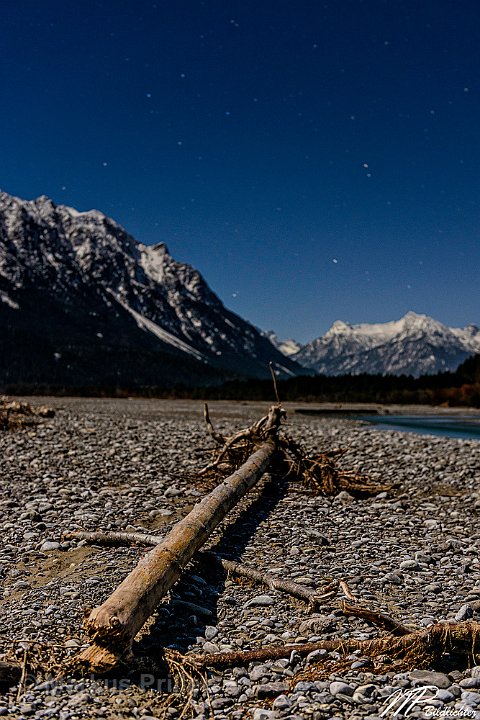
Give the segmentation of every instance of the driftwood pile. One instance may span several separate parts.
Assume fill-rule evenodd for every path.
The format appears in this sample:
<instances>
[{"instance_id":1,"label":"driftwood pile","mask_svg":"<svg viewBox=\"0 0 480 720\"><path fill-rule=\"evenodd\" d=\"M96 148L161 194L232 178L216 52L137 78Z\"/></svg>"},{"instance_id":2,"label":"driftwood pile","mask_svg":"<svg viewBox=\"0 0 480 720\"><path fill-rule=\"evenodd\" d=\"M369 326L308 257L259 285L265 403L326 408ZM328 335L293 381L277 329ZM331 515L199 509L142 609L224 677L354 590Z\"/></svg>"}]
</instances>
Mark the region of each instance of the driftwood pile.
<instances>
[{"instance_id":1,"label":"driftwood pile","mask_svg":"<svg viewBox=\"0 0 480 720\"><path fill-rule=\"evenodd\" d=\"M19 429L36 424L39 418L50 418L54 416L55 412L53 409L45 406L33 406L28 403L15 400L11 400L3 396L0 399L0 430L14 430Z\"/></svg>"},{"instance_id":2,"label":"driftwood pile","mask_svg":"<svg viewBox=\"0 0 480 720\"><path fill-rule=\"evenodd\" d=\"M444 655L461 656L464 663L480 663L480 624L475 622L438 623L420 631L407 628L389 616L358 605L346 582L337 580L315 590L200 550L215 529L227 514L267 471L274 477L279 475L303 482L310 492L322 495L333 495L343 490L358 496L374 495L391 488L371 482L369 478L341 470L336 463L339 453L326 452L312 456L282 431L282 423L287 415L278 402L255 424L228 438L215 430L205 405L205 419L208 430L217 446L213 459L200 475L218 483L165 537L138 533L72 533L67 536L107 545L138 544L152 548L103 604L90 612L84 625L89 645L68 664L68 672L105 674L115 669L120 663L132 663L134 639L161 601L179 578L192 559L217 565L227 572L276 589L302 600L313 610L340 592L350 601L340 604L343 612L375 624L386 633L375 639L366 641L333 639L304 644L265 646L255 650L183 656L172 650L164 650L164 659L183 687L190 687L209 668L244 665L251 661L287 657L293 650L301 656L322 649L346 655L356 650L372 659L372 669L380 671L385 656L403 668L425 667L437 664ZM5 662L0 668L0 683L18 683L20 667ZM321 678L326 669L320 660L302 673L302 679Z\"/></svg>"}]
</instances>

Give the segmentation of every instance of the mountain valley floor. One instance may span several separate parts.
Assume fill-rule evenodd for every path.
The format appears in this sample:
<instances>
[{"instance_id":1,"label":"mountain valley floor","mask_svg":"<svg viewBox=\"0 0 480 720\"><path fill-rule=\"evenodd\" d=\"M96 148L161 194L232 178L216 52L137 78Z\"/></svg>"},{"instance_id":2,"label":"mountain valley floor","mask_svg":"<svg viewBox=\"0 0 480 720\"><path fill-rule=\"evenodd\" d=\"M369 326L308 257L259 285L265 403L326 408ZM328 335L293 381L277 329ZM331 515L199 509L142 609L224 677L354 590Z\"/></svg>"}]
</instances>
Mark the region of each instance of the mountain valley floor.
<instances>
[{"instance_id":1,"label":"mountain valley floor","mask_svg":"<svg viewBox=\"0 0 480 720\"><path fill-rule=\"evenodd\" d=\"M0 652L25 656L24 640L55 644L47 652L44 645L31 645L26 656L31 667L22 693L15 688L0 696L0 714L15 718L123 718L181 717L172 700L165 713L164 681L149 672L110 679L61 677L55 681L44 677L45 670L74 653L85 640L82 630L84 608L102 604L146 550L139 547L102 547L62 537L71 530L133 531L163 534L211 488L196 472L209 461L212 442L205 431L202 402L130 399L33 398L30 402L55 407L56 416L24 430L0 434L3 480L0 490L0 523L3 539L0 555ZM300 403L287 403L287 432L311 450L345 449L341 465L397 487L374 498L357 500L344 493L335 498L313 497L296 483L265 476L224 521L209 543L220 554L313 588L343 579L361 605L384 612L411 628L425 628L436 620L480 618L480 529L480 442L378 430L347 417L294 414ZM440 688L431 707L480 719L480 667L453 666L424 668L435 672L404 671L393 663L377 676L362 655L352 656L343 671L335 670L336 654L331 655L331 672L317 679L297 682L295 676L312 663L291 653L285 658L209 673L208 694L200 684L191 696L191 716L200 718L312 720L378 718L394 692L426 683ZM339 595L329 598L317 613L285 594L224 576L195 562L159 608L141 640L142 654L147 658L164 645L185 653L231 649L254 649L270 644L303 642L317 638L374 638L380 632L364 621L342 613ZM228 434L257 420L267 409L264 404L211 402L210 415L217 429ZM411 717L428 717L424 708L417 707ZM419 413L418 406L401 410Z\"/></svg>"}]
</instances>

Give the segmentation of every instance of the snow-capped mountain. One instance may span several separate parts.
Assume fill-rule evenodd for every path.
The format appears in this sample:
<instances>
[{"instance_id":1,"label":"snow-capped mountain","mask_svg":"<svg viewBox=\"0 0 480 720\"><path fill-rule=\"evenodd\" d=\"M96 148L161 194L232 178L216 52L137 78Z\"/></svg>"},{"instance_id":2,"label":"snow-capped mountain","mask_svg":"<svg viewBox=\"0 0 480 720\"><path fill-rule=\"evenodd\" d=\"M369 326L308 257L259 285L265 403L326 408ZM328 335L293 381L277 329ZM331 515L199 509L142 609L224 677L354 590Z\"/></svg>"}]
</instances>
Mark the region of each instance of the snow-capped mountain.
<instances>
[{"instance_id":1,"label":"snow-capped mountain","mask_svg":"<svg viewBox=\"0 0 480 720\"><path fill-rule=\"evenodd\" d=\"M13 382L29 377L32 381L94 383L162 385L177 381L211 382L226 375L268 377L268 361L273 361L278 371L286 375L299 373L299 366L284 356L250 324L226 308L195 269L172 259L164 243L146 246L138 242L113 220L96 210L81 212L53 202L44 196L28 202L0 191L0 337L3 341L3 367L0 359L0 379Z\"/></svg>"},{"instance_id":2,"label":"snow-capped mountain","mask_svg":"<svg viewBox=\"0 0 480 720\"><path fill-rule=\"evenodd\" d=\"M427 316L409 312L401 320L378 324L363 324L351 325L342 321L336 321L325 335L307 344L292 357L302 365L319 373L330 375L369 373L376 374L408 374L416 376L456 369L467 357L480 352L480 329L473 325L462 328L451 328Z\"/></svg>"},{"instance_id":3,"label":"snow-capped mountain","mask_svg":"<svg viewBox=\"0 0 480 720\"><path fill-rule=\"evenodd\" d=\"M275 332L270 330L271 331L260 331L262 335L268 339L283 355L289 357L299 352L303 346L302 344L295 340L290 338L285 340L281 340L276 334Z\"/></svg>"}]
</instances>

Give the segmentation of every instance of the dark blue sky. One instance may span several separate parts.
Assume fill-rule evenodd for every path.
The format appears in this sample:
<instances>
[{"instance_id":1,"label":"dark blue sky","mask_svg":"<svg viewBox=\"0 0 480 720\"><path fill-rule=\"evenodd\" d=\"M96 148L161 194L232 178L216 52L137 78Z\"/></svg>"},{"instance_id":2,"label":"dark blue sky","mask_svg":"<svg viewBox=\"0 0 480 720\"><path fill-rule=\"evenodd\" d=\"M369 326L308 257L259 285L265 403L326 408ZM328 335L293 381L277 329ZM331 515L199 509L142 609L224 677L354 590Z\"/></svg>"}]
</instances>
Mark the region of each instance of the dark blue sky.
<instances>
[{"instance_id":1,"label":"dark blue sky","mask_svg":"<svg viewBox=\"0 0 480 720\"><path fill-rule=\"evenodd\" d=\"M0 31L0 188L28 199L43 194L82 210L96 207L118 220L141 242L165 241L174 257L198 267L227 306L261 327L305 341L321 334L336 318L354 322L394 320L412 308L455 326L480 321L478 282L480 265L480 7L477 0L203 0L20 0L3 4Z\"/></svg>"}]
</instances>

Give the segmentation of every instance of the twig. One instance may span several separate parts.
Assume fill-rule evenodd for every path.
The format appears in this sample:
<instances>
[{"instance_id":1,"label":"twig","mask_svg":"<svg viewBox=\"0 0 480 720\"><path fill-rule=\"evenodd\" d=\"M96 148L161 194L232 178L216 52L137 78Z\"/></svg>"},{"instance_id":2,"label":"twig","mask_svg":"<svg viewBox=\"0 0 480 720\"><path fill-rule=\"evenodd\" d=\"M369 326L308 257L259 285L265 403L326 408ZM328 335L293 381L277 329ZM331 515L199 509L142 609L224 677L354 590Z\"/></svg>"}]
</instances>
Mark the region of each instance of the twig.
<instances>
[{"instance_id":1,"label":"twig","mask_svg":"<svg viewBox=\"0 0 480 720\"><path fill-rule=\"evenodd\" d=\"M226 442L226 437L220 433L215 430L212 423L210 419L208 405L205 401L204 406L204 416L205 422L207 426L208 431L211 436L217 443L221 445Z\"/></svg>"},{"instance_id":2,"label":"twig","mask_svg":"<svg viewBox=\"0 0 480 720\"><path fill-rule=\"evenodd\" d=\"M156 545L163 540L163 536L133 532L127 532L77 531L64 533L63 538L66 540L84 540L91 544L96 544L108 546L127 545L136 545L151 546Z\"/></svg>"},{"instance_id":3,"label":"twig","mask_svg":"<svg viewBox=\"0 0 480 720\"><path fill-rule=\"evenodd\" d=\"M23 694L24 694L26 682L27 673L27 669L28 649L24 647L24 654L23 658L21 675L19 683L18 688L16 699L17 703L19 703Z\"/></svg>"},{"instance_id":4,"label":"twig","mask_svg":"<svg viewBox=\"0 0 480 720\"><path fill-rule=\"evenodd\" d=\"M257 570L249 567L241 563L220 557L210 552L198 553L199 560L213 560L220 564L227 571L238 576L247 578L264 585L272 589L280 591L302 600L308 603L311 610L316 611L320 598L316 593L316 591L298 583L278 577L270 573Z\"/></svg>"},{"instance_id":5,"label":"twig","mask_svg":"<svg viewBox=\"0 0 480 720\"><path fill-rule=\"evenodd\" d=\"M347 583L343 580L339 580L339 587L340 587L344 594L349 600L356 601L356 598L352 593Z\"/></svg>"},{"instance_id":6,"label":"twig","mask_svg":"<svg viewBox=\"0 0 480 720\"><path fill-rule=\"evenodd\" d=\"M280 401L276 377L272 362L270 360L269 365L270 371L272 378L274 389L276 400L279 405L280 405L281 401Z\"/></svg>"}]
</instances>

